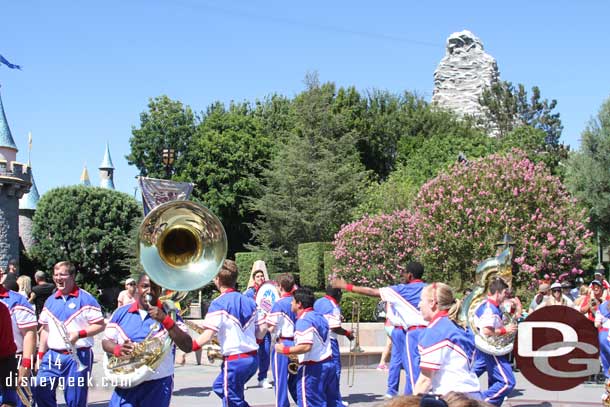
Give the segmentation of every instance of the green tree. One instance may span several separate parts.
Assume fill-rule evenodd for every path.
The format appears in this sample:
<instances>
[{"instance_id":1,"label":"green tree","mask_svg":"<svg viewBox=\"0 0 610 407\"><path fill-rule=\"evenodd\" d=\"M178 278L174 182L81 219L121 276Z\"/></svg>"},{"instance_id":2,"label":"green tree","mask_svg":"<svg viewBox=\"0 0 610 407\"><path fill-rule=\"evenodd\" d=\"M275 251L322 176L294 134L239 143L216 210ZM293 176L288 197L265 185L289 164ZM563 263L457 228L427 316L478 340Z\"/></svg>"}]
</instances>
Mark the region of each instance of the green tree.
<instances>
[{"instance_id":1,"label":"green tree","mask_svg":"<svg viewBox=\"0 0 610 407\"><path fill-rule=\"evenodd\" d=\"M233 103L227 109L220 103L216 103L209 107L196 131L190 147L185 154L183 169L175 178L195 183L193 195L214 212L222 221L228 236L230 254L243 250L243 245L251 239L247 225L254 221L254 215L246 206L246 197L254 198L259 195L257 179L261 176L261 172L268 167L274 148L272 141L263 131L263 123L260 116L256 115L248 103L237 104Z\"/></svg>"},{"instance_id":2,"label":"green tree","mask_svg":"<svg viewBox=\"0 0 610 407\"><path fill-rule=\"evenodd\" d=\"M82 281L97 284L98 288L116 286L129 272L129 265L134 263L134 249L136 242L132 239L133 229L141 222L141 208L133 198L124 193L96 187L72 186L52 189L42 196L38 204L33 223L33 234L38 242L32 249L32 256L48 270L52 270L53 265L60 261L68 260L74 263Z\"/></svg>"},{"instance_id":3,"label":"green tree","mask_svg":"<svg viewBox=\"0 0 610 407\"><path fill-rule=\"evenodd\" d=\"M306 79L307 90L297 96L294 103L295 115L295 127L286 144L281 147L277 155L272 159L270 168L263 171L263 178L260 183L261 196L251 198L252 210L261 215L251 226L255 247L273 251L279 255L274 263L280 268L290 272L295 270L297 246L300 242L331 241L334 234L344 222L348 221L351 208L360 202L362 192L367 184L367 173L361 163L354 142L358 137L347 128L344 117L332 111L335 89L332 83L320 84L314 74Z\"/></svg>"},{"instance_id":4,"label":"green tree","mask_svg":"<svg viewBox=\"0 0 610 407\"><path fill-rule=\"evenodd\" d=\"M590 225L593 230L599 230L605 242L610 241L610 102L609 98L602 105L596 117L591 120L582 134L580 150L572 154L567 164L566 175L566 183L572 194L582 202L590 211Z\"/></svg>"},{"instance_id":5,"label":"green tree","mask_svg":"<svg viewBox=\"0 0 610 407\"><path fill-rule=\"evenodd\" d=\"M149 100L148 111L140 113L140 128L132 127L132 135L130 139L131 153L125 157L129 164L137 167L142 175L155 178L166 178L165 166L162 161L162 149L167 148L173 148L175 152L175 161L172 167L177 174L181 173L186 163L183 158L189 148L189 144L197 126L197 119L191 109L178 101L174 101L163 95Z\"/></svg>"},{"instance_id":6,"label":"green tree","mask_svg":"<svg viewBox=\"0 0 610 407\"><path fill-rule=\"evenodd\" d=\"M541 99L540 89L536 86L532 87L530 98L523 84L518 84L516 88L511 82L500 81L485 90L479 100L480 104L484 107L484 115L481 122L490 133L497 132L499 137L502 138L517 127L525 125L542 130L546 133L545 143L552 146L557 146L563 128L559 113L553 111L557 106L557 100Z\"/></svg>"}]
</instances>

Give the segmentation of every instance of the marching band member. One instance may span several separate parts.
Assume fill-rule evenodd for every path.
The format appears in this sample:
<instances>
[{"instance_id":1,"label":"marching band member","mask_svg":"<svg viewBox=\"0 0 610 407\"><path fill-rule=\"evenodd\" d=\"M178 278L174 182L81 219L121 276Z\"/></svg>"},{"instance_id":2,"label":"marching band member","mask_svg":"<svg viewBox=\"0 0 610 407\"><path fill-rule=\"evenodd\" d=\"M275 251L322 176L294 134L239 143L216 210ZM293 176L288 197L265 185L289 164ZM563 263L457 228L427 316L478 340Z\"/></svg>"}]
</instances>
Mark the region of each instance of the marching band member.
<instances>
[{"instance_id":1,"label":"marching band member","mask_svg":"<svg viewBox=\"0 0 610 407\"><path fill-rule=\"evenodd\" d=\"M270 357L271 337L267 333L259 344L258 355L259 362L257 379L259 386L268 389L274 388L273 386L267 379L267 375L270 362ZM269 279L265 262L262 260L256 260L253 264L247 290L243 293L248 297L255 300L259 288Z\"/></svg>"},{"instance_id":2,"label":"marching band member","mask_svg":"<svg viewBox=\"0 0 610 407\"><path fill-rule=\"evenodd\" d=\"M17 403L17 395L14 389L15 385L13 379L17 371L17 361L16 354L17 348L13 336L12 323L10 311L4 303L0 300L0 389L0 407L14 407Z\"/></svg>"},{"instance_id":3,"label":"marching band member","mask_svg":"<svg viewBox=\"0 0 610 407\"><path fill-rule=\"evenodd\" d=\"M482 393L484 401L494 405L500 406L505 398L509 395L515 385L515 378L509 361L507 355L497 356L483 352L477 348L474 371L479 376L486 371L488 375L488 389ZM483 336L497 336L515 332L517 328L514 324L505 326L502 320L502 311L498 308L504 299L508 286L504 280L497 278L490 283L487 298L475 311L475 325Z\"/></svg>"},{"instance_id":4,"label":"marching band member","mask_svg":"<svg viewBox=\"0 0 610 407\"><path fill-rule=\"evenodd\" d=\"M275 345L275 350L286 355L298 355L300 365L297 375L297 395L299 407L306 407L331 406L336 403L338 387L336 371L332 358L332 352L330 342L330 335L328 323L324 317L313 310L315 298L313 292L307 288L299 288L294 292L291 306L292 310L297 316L294 337L295 346L286 346L279 343Z\"/></svg>"},{"instance_id":5,"label":"marching band member","mask_svg":"<svg viewBox=\"0 0 610 407\"><path fill-rule=\"evenodd\" d=\"M294 345L294 332L296 319L296 315L292 310L292 292L294 285L294 278L292 274L287 273L282 275L278 278L279 288L281 297L273 306L271 312L267 318L267 323L270 333L275 333L279 344L287 347ZM296 403L297 401L297 376L288 372L289 359L286 355L279 353L273 347L271 356L272 362L272 372L275 385L276 407L289 407L288 392Z\"/></svg>"},{"instance_id":6,"label":"marching band member","mask_svg":"<svg viewBox=\"0 0 610 407\"><path fill-rule=\"evenodd\" d=\"M605 301L599 306L595 316L595 320L594 322L595 326L598 330L598 335L600 350L600 357L604 375L606 379L610 378L610 345L608 333L610 326L610 301Z\"/></svg>"},{"instance_id":7,"label":"marching band member","mask_svg":"<svg viewBox=\"0 0 610 407\"><path fill-rule=\"evenodd\" d=\"M246 383L256 372L258 364L257 355L258 344L256 339L264 336L266 332L266 325L264 320L260 318L255 302L235 290L237 278L237 268L235 262L226 259L221 269L214 279L214 283L221 294L210 305L207 313L203 322L204 331L193 343L193 351L197 350L217 335L224 358L219 375L213 384L213 390L223 401L223 407L236 407L249 406L244 399L244 387Z\"/></svg>"},{"instance_id":8,"label":"marching band member","mask_svg":"<svg viewBox=\"0 0 610 407\"><path fill-rule=\"evenodd\" d=\"M420 364L420 374L414 389L415 394L430 393L444 395L456 388L473 398L481 399L480 386L478 378L471 369L471 364L475 350L473 334L456 323L460 303L456 300L450 287L442 283L434 283L424 288L422 292L420 306L423 318L430 323L420 336L419 340Z\"/></svg>"},{"instance_id":9,"label":"marching band member","mask_svg":"<svg viewBox=\"0 0 610 407\"><path fill-rule=\"evenodd\" d=\"M134 350L137 343L143 341L154 330L153 336L163 342L168 334L175 344L184 352L190 352L192 347L192 338L187 334L188 329L179 318L175 321L163 311L163 305L159 300L162 289L145 274L141 274L137 282L137 290L134 297L135 301L122 306L115 311L105 329L102 344L104 351L117 357L129 357ZM174 362L174 354L173 349L168 351L155 371L141 383L131 388L115 388L110 400L109 407L141 407L154 406L169 407L173 386Z\"/></svg>"},{"instance_id":10,"label":"marching band member","mask_svg":"<svg viewBox=\"0 0 610 407\"><path fill-rule=\"evenodd\" d=\"M374 297L378 297L390 304L394 327L392 334L393 345L400 354L400 359L406 374L405 394L412 394L414 385L419 375L419 353L417 348L419 335L428 323L422 318L419 307L421 291L425 287L425 283L421 280L424 272L423 265L417 262L409 262L401 277L403 283L388 287L374 288L355 286L347 283L342 279L334 279L331 286L356 293Z\"/></svg>"},{"instance_id":11,"label":"marching band member","mask_svg":"<svg viewBox=\"0 0 610 407\"><path fill-rule=\"evenodd\" d=\"M348 403L343 401L340 392L341 363L339 345L337 335L342 335L347 337L350 341L354 339L353 335L349 330L345 330L341 325L341 312L340 303L342 296L342 291L329 285L326 289L326 295L320 299L316 300L313 307L315 311L323 315L326 319L329 325L331 342L332 358L335 365L337 377L337 394L336 407L348 406Z\"/></svg>"},{"instance_id":12,"label":"marching band member","mask_svg":"<svg viewBox=\"0 0 610 407\"><path fill-rule=\"evenodd\" d=\"M17 349L16 354L18 355L19 367L19 383L23 377L29 379L32 365L33 358L36 347L36 341L37 321L33 307L24 296L14 291L10 291L0 284L0 300L9 308L12 322L12 330L15 343ZM20 407L22 405L21 400L16 404Z\"/></svg>"},{"instance_id":13,"label":"marching band member","mask_svg":"<svg viewBox=\"0 0 610 407\"><path fill-rule=\"evenodd\" d=\"M65 386L64 395L68 407L86 407L88 393L87 378L90 373L93 361L92 347L94 342L93 337L104 330L105 325L100 306L92 295L75 285L76 268L70 261L61 261L54 266L53 280L57 288L56 293L48 298L38 321L43 326L40 336L40 342L38 356L40 367L33 389L34 397L39 407L57 407L55 392L60 378L68 383L72 380L75 385ZM83 370L78 371L77 359L87 367ZM70 354L70 348L74 349L74 354Z\"/></svg>"}]
</instances>

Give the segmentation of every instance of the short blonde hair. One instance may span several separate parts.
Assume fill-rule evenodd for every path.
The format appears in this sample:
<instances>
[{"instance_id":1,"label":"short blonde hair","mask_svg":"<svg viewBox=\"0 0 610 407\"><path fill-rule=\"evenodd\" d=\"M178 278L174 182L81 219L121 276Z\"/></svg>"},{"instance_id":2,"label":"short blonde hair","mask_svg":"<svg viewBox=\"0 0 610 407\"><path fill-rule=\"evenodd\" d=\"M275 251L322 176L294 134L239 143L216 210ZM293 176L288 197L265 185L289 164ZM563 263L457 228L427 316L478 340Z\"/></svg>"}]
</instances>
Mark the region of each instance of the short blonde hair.
<instances>
[{"instance_id":1,"label":"short blonde hair","mask_svg":"<svg viewBox=\"0 0 610 407\"><path fill-rule=\"evenodd\" d=\"M28 297L31 292L31 279L29 276L23 275L19 277L18 277L16 281L18 286L19 286L19 291L21 291L25 292Z\"/></svg>"}]
</instances>

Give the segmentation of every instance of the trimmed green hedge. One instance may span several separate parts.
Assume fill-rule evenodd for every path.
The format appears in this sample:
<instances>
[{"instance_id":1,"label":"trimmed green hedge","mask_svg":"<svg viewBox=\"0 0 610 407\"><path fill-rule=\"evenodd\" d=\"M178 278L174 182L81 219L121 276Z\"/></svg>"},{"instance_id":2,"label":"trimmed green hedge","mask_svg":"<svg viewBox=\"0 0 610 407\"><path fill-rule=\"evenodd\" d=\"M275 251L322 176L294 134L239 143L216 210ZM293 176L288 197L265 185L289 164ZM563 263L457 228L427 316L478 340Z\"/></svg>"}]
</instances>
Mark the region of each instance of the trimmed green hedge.
<instances>
[{"instance_id":1,"label":"trimmed green hedge","mask_svg":"<svg viewBox=\"0 0 610 407\"><path fill-rule=\"evenodd\" d=\"M323 254L324 270L325 282L330 280L329 279L330 275L332 274L332 270L336 263L336 259L335 259L333 251L325 251Z\"/></svg>"},{"instance_id":2,"label":"trimmed green hedge","mask_svg":"<svg viewBox=\"0 0 610 407\"><path fill-rule=\"evenodd\" d=\"M298 245L298 262L301 285L309 286L315 289L323 289L326 285L324 265L324 252L327 251L332 250L333 246L332 243L324 242L313 242L309 243L303 243Z\"/></svg>"},{"instance_id":3,"label":"trimmed green hedge","mask_svg":"<svg viewBox=\"0 0 610 407\"><path fill-rule=\"evenodd\" d=\"M249 278L253 263L257 260L261 260L265 261L268 273L270 276L274 271L273 265L267 253L263 252L239 252L235 254L235 260L238 271L238 289L243 292L246 288Z\"/></svg>"},{"instance_id":4,"label":"trimmed green hedge","mask_svg":"<svg viewBox=\"0 0 610 407\"><path fill-rule=\"evenodd\" d=\"M361 304L360 315L360 322L377 322L375 319L375 309L380 300L380 298L366 296L350 293L344 291L343 294L340 305L344 322L348 323L352 321L353 301L359 302ZM315 292L316 299L324 296L326 292Z\"/></svg>"}]
</instances>

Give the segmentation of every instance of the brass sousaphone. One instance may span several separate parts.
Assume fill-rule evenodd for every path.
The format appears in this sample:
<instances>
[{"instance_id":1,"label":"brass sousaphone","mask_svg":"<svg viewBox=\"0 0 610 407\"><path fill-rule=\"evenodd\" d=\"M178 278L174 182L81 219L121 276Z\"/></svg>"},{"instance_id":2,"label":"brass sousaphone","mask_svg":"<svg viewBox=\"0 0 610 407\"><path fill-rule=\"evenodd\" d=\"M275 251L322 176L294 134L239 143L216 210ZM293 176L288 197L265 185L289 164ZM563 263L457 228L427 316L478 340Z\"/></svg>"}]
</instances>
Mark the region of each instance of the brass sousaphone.
<instances>
[{"instance_id":1,"label":"brass sousaphone","mask_svg":"<svg viewBox=\"0 0 610 407\"><path fill-rule=\"evenodd\" d=\"M171 201L155 207L145 218L139 230L138 245L140 263L150 279L160 286L176 292L186 292L198 289L213 280L223 264L227 253L227 239L225 231L219 219L207 208L191 201ZM172 342L168 334L161 343L157 336L152 335L146 340L137 344L132 358L118 358L106 355L104 366L106 376L120 387L126 388L133 387L147 379L158 367L171 347ZM170 299L163 304L167 312L175 318L176 310L173 305L174 301Z\"/></svg>"}]
</instances>

